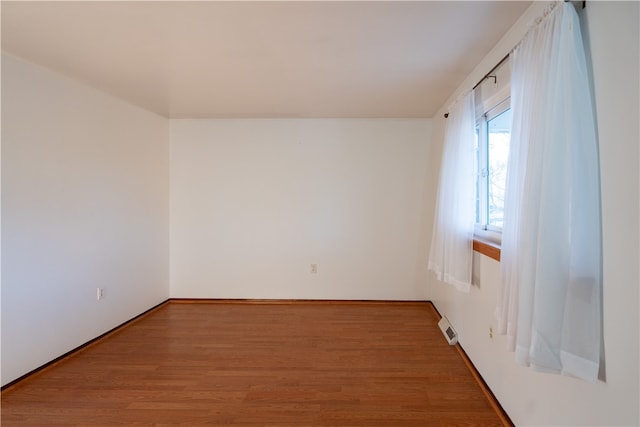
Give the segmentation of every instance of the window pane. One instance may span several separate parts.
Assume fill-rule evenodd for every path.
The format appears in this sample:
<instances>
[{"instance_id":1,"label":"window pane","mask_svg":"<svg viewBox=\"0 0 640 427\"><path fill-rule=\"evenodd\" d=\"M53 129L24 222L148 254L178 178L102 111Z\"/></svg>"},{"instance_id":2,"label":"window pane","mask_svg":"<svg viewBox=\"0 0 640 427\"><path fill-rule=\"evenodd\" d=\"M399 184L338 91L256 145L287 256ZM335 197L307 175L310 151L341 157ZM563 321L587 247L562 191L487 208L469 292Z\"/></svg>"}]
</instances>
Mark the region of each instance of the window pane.
<instances>
[{"instance_id":1,"label":"window pane","mask_svg":"<svg viewBox=\"0 0 640 427\"><path fill-rule=\"evenodd\" d=\"M504 218L504 199L509 148L511 120L511 110L509 109L499 115L488 121L488 163L489 165L488 224L497 227L502 227Z\"/></svg>"}]
</instances>

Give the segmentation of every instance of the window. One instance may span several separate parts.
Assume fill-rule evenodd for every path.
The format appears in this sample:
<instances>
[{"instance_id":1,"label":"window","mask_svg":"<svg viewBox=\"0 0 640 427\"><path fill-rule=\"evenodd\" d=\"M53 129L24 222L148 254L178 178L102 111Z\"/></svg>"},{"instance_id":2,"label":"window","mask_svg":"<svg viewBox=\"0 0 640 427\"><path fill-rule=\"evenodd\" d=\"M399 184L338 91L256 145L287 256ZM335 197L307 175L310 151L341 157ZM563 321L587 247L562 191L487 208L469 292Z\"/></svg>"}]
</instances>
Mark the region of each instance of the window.
<instances>
[{"instance_id":1,"label":"window","mask_svg":"<svg viewBox=\"0 0 640 427\"><path fill-rule=\"evenodd\" d=\"M478 118L476 128L476 141L475 145L477 162L476 167L476 234L482 237L499 242L504 219L504 201L506 181L507 166L509 151L511 120L510 99L508 97L492 105Z\"/></svg>"}]
</instances>

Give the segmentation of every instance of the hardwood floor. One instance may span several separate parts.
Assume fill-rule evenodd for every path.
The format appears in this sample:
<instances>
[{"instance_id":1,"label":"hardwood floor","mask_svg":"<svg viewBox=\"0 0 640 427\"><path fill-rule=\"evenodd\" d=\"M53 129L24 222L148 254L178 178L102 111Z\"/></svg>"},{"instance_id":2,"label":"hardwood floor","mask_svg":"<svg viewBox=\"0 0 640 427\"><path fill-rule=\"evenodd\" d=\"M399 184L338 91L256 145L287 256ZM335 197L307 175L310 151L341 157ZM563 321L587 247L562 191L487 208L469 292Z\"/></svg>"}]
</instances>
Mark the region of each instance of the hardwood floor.
<instances>
[{"instance_id":1,"label":"hardwood floor","mask_svg":"<svg viewBox=\"0 0 640 427\"><path fill-rule=\"evenodd\" d=\"M144 425L325 426L499 426L503 424L455 348L447 345L436 324L436 315L429 303L326 303L260 304L171 302L80 352L1 392L2 426L140 426Z\"/></svg>"}]
</instances>

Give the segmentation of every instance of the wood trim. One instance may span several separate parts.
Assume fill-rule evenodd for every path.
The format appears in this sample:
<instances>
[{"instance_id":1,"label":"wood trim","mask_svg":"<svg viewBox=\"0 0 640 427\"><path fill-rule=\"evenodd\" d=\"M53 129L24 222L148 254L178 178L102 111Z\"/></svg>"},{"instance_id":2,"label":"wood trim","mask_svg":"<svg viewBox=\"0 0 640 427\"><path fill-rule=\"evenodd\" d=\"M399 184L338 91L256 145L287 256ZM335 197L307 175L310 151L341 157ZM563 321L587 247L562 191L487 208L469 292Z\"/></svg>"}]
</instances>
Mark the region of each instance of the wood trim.
<instances>
[{"instance_id":1,"label":"wood trim","mask_svg":"<svg viewBox=\"0 0 640 427\"><path fill-rule=\"evenodd\" d=\"M477 252L487 256L497 261L500 261L501 255L501 246L493 242L487 240L479 239L476 237L473 241L473 250Z\"/></svg>"},{"instance_id":2,"label":"wood trim","mask_svg":"<svg viewBox=\"0 0 640 427\"><path fill-rule=\"evenodd\" d=\"M460 344L456 344L455 346L463 361L468 368L474 378L485 396L505 427L514 427L515 425L508 416L484 380L481 376Z\"/></svg>"},{"instance_id":3,"label":"wood trim","mask_svg":"<svg viewBox=\"0 0 640 427\"><path fill-rule=\"evenodd\" d=\"M136 316L126 321L104 333L65 353L25 374L1 387L0 390L3 393L13 388L19 383L29 378L39 374L58 364L69 357L85 350L96 344L104 338L119 332L123 329L131 325L159 309L170 302L169 298Z\"/></svg>"},{"instance_id":4,"label":"wood trim","mask_svg":"<svg viewBox=\"0 0 640 427\"><path fill-rule=\"evenodd\" d=\"M464 350L459 342L455 347L467 367L491 406L505 427L514 427L515 425L511 420L508 415L502 407L499 402L482 377ZM432 301L430 304L435 314L438 319L443 318Z\"/></svg>"},{"instance_id":5,"label":"wood trim","mask_svg":"<svg viewBox=\"0 0 640 427\"><path fill-rule=\"evenodd\" d=\"M393 304L414 306L419 305L431 304L431 302L426 300L326 300L304 299L228 299L206 298L171 298L168 302L182 304L234 304L279 305L310 304L317 305L321 304L334 305L380 305Z\"/></svg>"}]
</instances>

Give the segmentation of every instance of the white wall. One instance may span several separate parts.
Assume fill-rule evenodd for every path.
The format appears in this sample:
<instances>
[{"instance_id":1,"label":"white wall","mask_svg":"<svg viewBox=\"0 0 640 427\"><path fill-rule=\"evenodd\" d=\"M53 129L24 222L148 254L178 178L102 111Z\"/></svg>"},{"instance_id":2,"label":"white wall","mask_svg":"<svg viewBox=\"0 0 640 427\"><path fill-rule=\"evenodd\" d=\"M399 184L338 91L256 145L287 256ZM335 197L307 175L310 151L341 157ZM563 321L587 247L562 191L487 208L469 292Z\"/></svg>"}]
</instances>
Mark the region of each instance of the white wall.
<instances>
[{"instance_id":1,"label":"white wall","mask_svg":"<svg viewBox=\"0 0 640 427\"><path fill-rule=\"evenodd\" d=\"M448 317L459 333L462 345L516 425L639 425L639 316L639 280L638 262L640 255L638 242L639 202L639 134L638 129L639 105L639 2L608 2L588 1L586 9L581 12L584 37L591 47L601 162L604 261L604 332L606 359L606 381L594 385L571 378L534 372L515 364L513 353L507 352L504 337L489 338L489 329L494 323L494 313L499 275L499 263L476 253L474 277L480 282L467 294L458 293L429 275L431 295L438 309ZM531 17L539 15L545 4L535 3L532 7L472 74L465 84L476 81L520 39ZM447 109L444 105L434 123L434 151L441 150L444 122L440 115ZM435 190L433 176L428 186L433 197ZM434 175L439 167L436 162L433 166Z\"/></svg>"},{"instance_id":2,"label":"white wall","mask_svg":"<svg viewBox=\"0 0 640 427\"><path fill-rule=\"evenodd\" d=\"M7 383L148 309L168 297L169 209L168 120L150 113L38 67L3 55L2 66L2 385ZM105 288L105 298L97 302L96 287Z\"/></svg>"},{"instance_id":3,"label":"white wall","mask_svg":"<svg viewBox=\"0 0 640 427\"><path fill-rule=\"evenodd\" d=\"M423 213L424 184L431 131L429 120L398 120L266 119L262 120L171 120L171 296L203 298L382 299L414 300L426 298L426 225ZM310 274L310 263L318 264L318 274Z\"/></svg>"}]
</instances>

